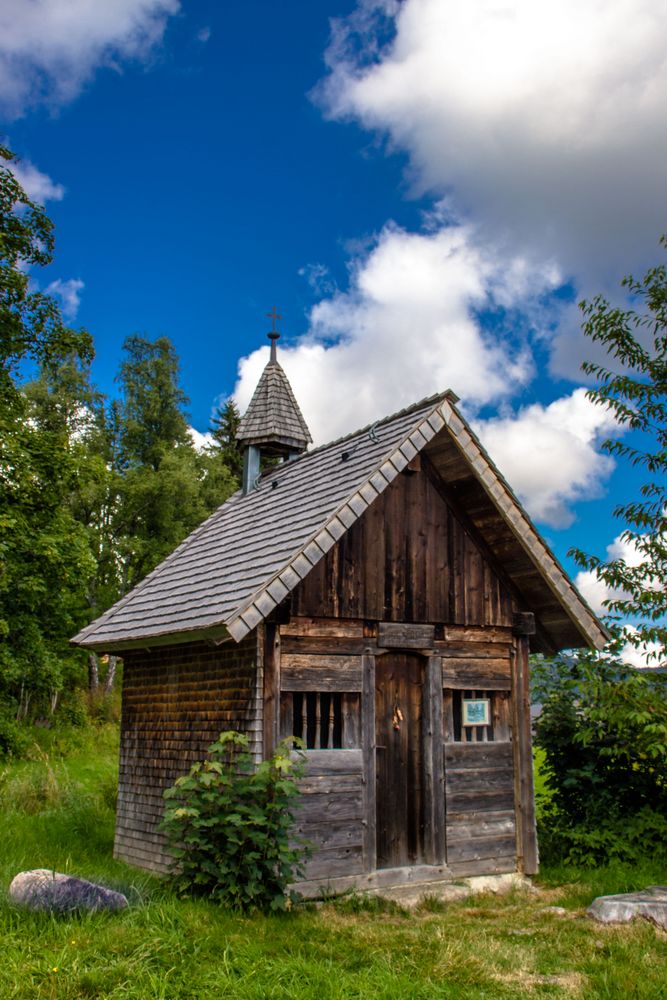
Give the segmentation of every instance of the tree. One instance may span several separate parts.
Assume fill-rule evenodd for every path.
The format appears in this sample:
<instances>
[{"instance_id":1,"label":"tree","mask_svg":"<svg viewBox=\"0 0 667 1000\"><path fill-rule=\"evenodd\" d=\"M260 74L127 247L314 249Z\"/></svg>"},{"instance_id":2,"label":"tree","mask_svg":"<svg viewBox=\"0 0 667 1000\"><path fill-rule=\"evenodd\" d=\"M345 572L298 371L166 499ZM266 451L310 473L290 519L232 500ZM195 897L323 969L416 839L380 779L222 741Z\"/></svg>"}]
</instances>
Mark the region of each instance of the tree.
<instances>
[{"instance_id":1,"label":"tree","mask_svg":"<svg viewBox=\"0 0 667 1000\"><path fill-rule=\"evenodd\" d=\"M623 663L611 653L599 654L589 652L563 653L553 662L533 663L533 693L543 706L535 726L536 744L544 753L544 770L549 796L546 804L538 802L538 827L541 854L545 860L597 864L616 858L634 862L641 854L665 857L667 849L667 675L659 671L639 671Z\"/></svg>"},{"instance_id":2,"label":"tree","mask_svg":"<svg viewBox=\"0 0 667 1000\"><path fill-rule=\"evenodd\" d=\"M605 561L577 550L570 551L580 565L594 571L612 594L606 602L615 638L602 653L563 654L553 662L534 666L534 692L543 709L536 724L536 743L545 753L547 785L552 797L538 819L541 849L548 858L595 864L615 857L633 861L642 854L664 857L667 840L667 675L659 671L637 671L622 661L622 648L628 638L637 644L656 641L662 649L667 638L667 481L667 285L665 265L652 267L640 281L628 276L622 283L630 298L629 308L613 307L602 295L582 304L584 334L607 349L608 363L586 362L583 370L597 380L587 396L597 404L609 408L627 436L603 442L605 451L644 469L647 477L637 496L617 506L613 514L626 524L620 537L641 556L637 566L620 559ZM623 626L629 621L637 630L628 633Z\"/></svg>"},{"instance_id":3,"label":"tree","mask_svg":"<svg viewBox=\"0 0 667 1000\"><path fill-rule=\"evenodd\" d=\"M118 444L119 494L114 531L121 574L119 596L123 596L175 548L177 544L204 519L208 511L202 499L201 467L190 436L184 409L188 399L178 383L179 367L177 354L170 340L164 336L154 341L135 335L124 342L125 355L118 378L122 396L118 409Z\"/></svg>"},{"instance_id":4,"label":"tree","mask_svg":"<svg viewBox=\"0 0 667 1000\"><path fill-rule=\"evenodd\" d=\"M613 306L602 296L580 303L585 319L583 330L590 339L604 346L615 365L587 362L582 368L598 382L587 394L594 403L611 409L619 425L632 433L627 440L609 439L601 445L607 452L645 469L648 478L639 490L639 496L616 507L613 514L626 524L620 538L635 548L641 559L638 565L631 565L621 558L605 561L576 549L570 551L579 565L593 571L614 593L606 603L614 620L632 621L638 626L627 637L636 644L656 642L663 648L667 640L667 485L665 478L667 470L667 273L665 264L650 268L641 281L628 276L621 282L633 301L628 309ZM667 249L667 237L663 236L659 244Z\"/></svg>"},{"instance_id":5,"label":"tree","mask_svg":"<svg viewBox=\"0 0 667 1000\"><path fill-rule=\"evenodd\" d=\"M238 407L234 400L230 397L223 406L218 406L212 421L211 432L217 447L212 453L217 455L220 460L229 470L240 485L243 461L242 454L236 438L241 419Z\"/></svg>"},{"instance_id":6,"label":"tree","mask_svg":"<svg viewBox=\"0 0 667 1000\"><path fill-rule=\"evenodd\" d=\"M30 201L7 166L15 157L0 146L0 638L0 698L21 716L27 714L30 705L52 703L65 682L67 673L77 671L81 658L67 647L67 639L85 620L85 582L93 568L86 532L73 515L70 500L80 474L80 455L75 445L74 425L84 406L74 390L93 358L92 340L85 331L70 329L63 321L56 300L31 288L28 270L51 262L53 249L52 225L41 207ZM28 366L36 367L43 384L28 392L18 377ZM60 395L66 383L73 389L65 404Z\"/></svg>"}]
</instances>

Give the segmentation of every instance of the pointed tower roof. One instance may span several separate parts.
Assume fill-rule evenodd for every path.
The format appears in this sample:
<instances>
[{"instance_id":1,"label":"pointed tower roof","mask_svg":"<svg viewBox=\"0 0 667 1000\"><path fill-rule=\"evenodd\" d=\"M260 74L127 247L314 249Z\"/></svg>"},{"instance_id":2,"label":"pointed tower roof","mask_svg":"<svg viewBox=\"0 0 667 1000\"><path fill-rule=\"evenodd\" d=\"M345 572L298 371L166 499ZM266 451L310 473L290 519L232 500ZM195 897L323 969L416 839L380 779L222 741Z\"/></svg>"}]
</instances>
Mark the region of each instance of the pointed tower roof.
<instances>
[{"instance_id":1,"label":"pointed tower roof","mask_svg":"<svg viewBox=\"0 0 667 1000\"><path fill-rule=\"evenodd\" d=\"M271 341L271 354L245 414L242 418L237 433L237 439L242 445L259 447L285 449L297 453L305 451L312 438L286 375L277 359L276 342L280 335L275 328L275 321L280 316L274 311L269 315L273 320L273 330L267 335Z\"/></svg>"}]
</instances>

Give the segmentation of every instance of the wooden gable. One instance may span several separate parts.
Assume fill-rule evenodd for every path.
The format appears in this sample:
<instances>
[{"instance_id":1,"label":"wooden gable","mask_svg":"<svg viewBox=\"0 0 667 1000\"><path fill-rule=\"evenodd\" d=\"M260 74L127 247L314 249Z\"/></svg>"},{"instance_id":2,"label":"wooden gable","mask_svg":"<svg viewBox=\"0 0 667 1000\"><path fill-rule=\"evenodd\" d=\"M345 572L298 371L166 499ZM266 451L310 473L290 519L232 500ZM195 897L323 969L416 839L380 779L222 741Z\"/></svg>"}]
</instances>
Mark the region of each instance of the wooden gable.
<instances>
[{"instance_id":1,"label":"wooden gable","mask_svg":"<svg viewBox=\"0 0 667 1000\"><path fill-rule=\"evenodd\" d=\"M513 613L518 609L516 596L476 530L447 497L447 487L425 455L397 478L301 582L292 595L293 615L367 619L388 622L430 622L454 625L511 626Z\"/></svg>"}]
</instances>

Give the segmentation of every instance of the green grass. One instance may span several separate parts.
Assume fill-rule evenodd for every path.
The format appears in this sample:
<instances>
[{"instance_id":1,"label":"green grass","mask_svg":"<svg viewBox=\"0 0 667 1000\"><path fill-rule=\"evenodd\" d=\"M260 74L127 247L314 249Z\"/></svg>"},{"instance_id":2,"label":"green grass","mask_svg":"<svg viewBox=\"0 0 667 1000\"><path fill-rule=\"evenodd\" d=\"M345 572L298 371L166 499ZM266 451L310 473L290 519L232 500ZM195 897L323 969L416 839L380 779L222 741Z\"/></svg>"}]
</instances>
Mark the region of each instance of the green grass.
<instances>
[{"instance_id":1,"label":"green grass","mask_svg":"<svg viewBox=\"0 0 667 1000\"><path fill-rule=\"evenodd\" d=\"M304 906L283 917L239 917L202 901L180 901L160 882L112 860L116 735L111 727L81 737L79 746L67 756L54 744L27 763L0 766L0 888L5 889L16 872L26 867L52 867L98 880L126 892L132 904L124 913L58 919L17 910L0 897L0 997L4 998L194 998L216 997L262 1000L414 1000L547 997L616 998L662 998L667 980L667 935L645 922L620 927L605 927L588 921L583 912L594 896L667 881L667 872L656 867L604 869L589 874L567 868L543 872L537 893L517 892L499 898L487 895L448 905L429 899L413 914L395 905L353 896L320 907Z\"/></svg>"}]
</instances>

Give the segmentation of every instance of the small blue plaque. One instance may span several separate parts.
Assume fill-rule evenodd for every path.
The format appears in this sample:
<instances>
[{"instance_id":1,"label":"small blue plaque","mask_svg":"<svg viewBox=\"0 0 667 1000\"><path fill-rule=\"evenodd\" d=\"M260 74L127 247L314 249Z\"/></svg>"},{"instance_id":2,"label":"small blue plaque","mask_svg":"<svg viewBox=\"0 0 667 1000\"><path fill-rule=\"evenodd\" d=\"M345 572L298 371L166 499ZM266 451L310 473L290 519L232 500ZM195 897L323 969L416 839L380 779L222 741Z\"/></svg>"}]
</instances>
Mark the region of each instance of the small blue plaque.
<instances>
[{"instance_id":1,"label":"small blue plaque","mask_svg":"<svg viewBox=\"0 0 667 1000\"><path fill-rule=\"evenodd\" d=\"M485 698L483 699L462 699L462 722L463 726L485 726L490 724L490 699Z\"/></svg>"}]
</instances>

